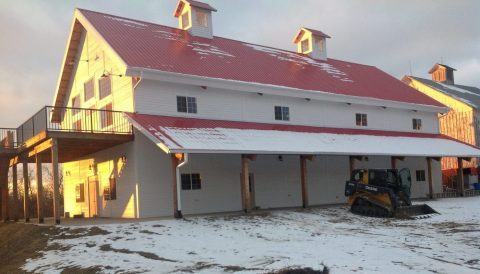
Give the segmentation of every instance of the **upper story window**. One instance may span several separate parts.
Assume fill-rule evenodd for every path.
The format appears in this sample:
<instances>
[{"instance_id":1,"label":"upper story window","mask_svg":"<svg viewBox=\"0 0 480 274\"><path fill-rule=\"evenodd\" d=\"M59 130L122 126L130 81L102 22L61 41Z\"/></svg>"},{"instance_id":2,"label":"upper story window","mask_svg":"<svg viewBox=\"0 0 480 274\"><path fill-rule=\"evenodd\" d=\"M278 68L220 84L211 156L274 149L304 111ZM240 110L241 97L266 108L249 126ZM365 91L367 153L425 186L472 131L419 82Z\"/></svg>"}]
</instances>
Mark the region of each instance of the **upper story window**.
<instances>
[{"instance_id":1,"label":"upper story window","mask_svg":"<svg viewBox=\"0 0 480 274\"><path fill-rule=\"evenodd\" d=\"M201 189L201 179L200 174L196 173L192 174L181 174L181 180L182 190L196 190Z\"/></svg>"},{"instance_id":2,"label":"upper story window","mask_svg":"<svg viewBox=\"0 0 480 274\"><path fill-rule=\"evenodd\" d=\"M319 50L322 52L326 51L325 50L325 40L322 38L316 38L315 41L317 45Z\"/></svg>"},{"instance_id":3,"label":"upper story window","mask_svg":"<svg viewBox=\"0 0 480 274\"><path fill-rule=\"evenodd\" d=\"M310 51L310 40L308 39L306 39L301 42L302 53L305 53Z\"/></svg>"},{"instance_id":4,"label":"upper story window","mask_svg":"<svg viewBox=\"0 0 480 274\"><path fill-rule=\"evenodd\" d=\"M109 77L104 77L100 78L98 82L99 86L99 99L101 99L105 98L110 95L112 91L111 76L107 76Z\"/></svg>"},{"instance_id":5,"label":"upper story window","mask_svg":"<svg viewBox=\"0 0 480 274\"><path fill-rule=\"evenodd\" d=\"M420 119L414 118L413 120L412 118L413 128L415 130L421 130L422 128L422 120Z\"/></svg>"},{"instance_id":6,"label":"upper story window","mask_svg":"<svg viewBox=\"0 0 480 274\"><path fill-rule=\"evenodd\" d=\"M95 96L94 87L94 80L92 77L91 79L85 82L84 85L84 100L85 102L94 97Z\"/></svg>"},{"instance_id":7,"label":"upper story window","mask_svg":"<svg viewBox=\"0 0 480 274\"><path fill-rule=\"evenodd\" d=\"M112 104L110 103L105 106L106 107L101 108L101 127L104 128L112 125L113 123L113 119Z\"/></svg>"},{"instance_id":8,"label":"upper story window","mask_svg":"<svg viewBox=\"0 0 480 274\"><path fill-rule=\"evenodd\" d=\"M177 96L177 110L178 112L191 113L197 113L197 106L196 99L195 97Z\"/></svg>"},{"instance_id":9,"label":"upper story window","mask_svg":"<svg viewBox=\"0 0 480 274\"><path fill-rule=\"evenodd\" d=\"M191 13L187 12L181 15L182 29L186 29L190 27L191 26L190 21L190 14Z\"/></svg>"},{"instance_id":10,"label":"upper story window","mask_svg":"<svg viewBox=\"0 0 480 274\"><path fill-rule=\"evenodd\" d=\"M359 126L366 126L368 125L367 120L367 114L357 113L356 116L356 125Z\"/></svg>"},{"instance_id":11,"label":"upper story window","mask_svg":"<svg viewBox=\"0 0 480 274\"><path fill-rule=\"evenodd\" d=\"M279 120L288 121L290 120L289 107L283 106L275 106L274 108L275 116L275 120Z\"/></svg>"},{"instance_id":12,"label":"upper story window","mask_svg":"<svg viewBox=\"0 0 480 274\"><path fill-rule=\"evenodd\" d=\"M196 15L196 19L197 25L204 27L207 27L208 25L208 17L206 12L201 11L197 11Z\"/></svg>"}]
</instances>

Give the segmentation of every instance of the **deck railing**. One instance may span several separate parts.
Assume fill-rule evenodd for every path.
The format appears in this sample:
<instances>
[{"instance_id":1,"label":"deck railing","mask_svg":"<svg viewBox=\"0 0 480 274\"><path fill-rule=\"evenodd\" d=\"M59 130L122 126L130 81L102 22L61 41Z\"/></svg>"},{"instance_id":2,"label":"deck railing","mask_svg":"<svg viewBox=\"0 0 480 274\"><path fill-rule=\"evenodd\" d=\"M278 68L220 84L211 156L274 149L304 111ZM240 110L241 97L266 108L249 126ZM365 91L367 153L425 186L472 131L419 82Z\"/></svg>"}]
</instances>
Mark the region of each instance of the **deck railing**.
<instances>
[{"instance_id":1,"label":"deck railing","mask_svg":"<svg viewBox=\"0 0 480 274\"><path fill-rule=\"evenodd\" d=\"M132 127L130 123L125 117L123 112L104 109L90 109L63 107L58 107L46 106L39 111L19 127L17 129L13 129L14 133L15 146L21 145L31 138L42 132L68 132L87 133L110 134L132 134ZM5 129L8 134L9 129Z\"/></svg>"},{"instance_id":2,"label":"deck railing","mask_svg":"<svg viewBox=\"0 0 480 274\"><path fill-rule=\"evenodd\" d=\"M17 147L17 138L16 134L17 130L13 128L0 128L0 148L13 148Z\"/></svg>"}]
</instances>

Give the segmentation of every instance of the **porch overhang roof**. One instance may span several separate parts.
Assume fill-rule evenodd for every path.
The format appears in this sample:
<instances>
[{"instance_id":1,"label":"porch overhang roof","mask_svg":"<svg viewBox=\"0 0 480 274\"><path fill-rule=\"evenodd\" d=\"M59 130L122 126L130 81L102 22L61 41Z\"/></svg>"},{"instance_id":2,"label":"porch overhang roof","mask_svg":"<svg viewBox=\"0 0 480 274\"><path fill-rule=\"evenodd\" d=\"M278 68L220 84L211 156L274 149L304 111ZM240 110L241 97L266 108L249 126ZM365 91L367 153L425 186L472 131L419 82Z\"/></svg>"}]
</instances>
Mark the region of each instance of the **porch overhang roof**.
<instances>
[{"instance_id":1,"label":"porch overhang roof","mask_svg":"<svg viewBox=\"0 0 480 274\"><path fill-rule=\"evenodd\" d=\"M444 135L434 134L354 129L316 127L281 124L272 124L174 117L128 113L127 116L135 128L151 140L167 153L214 153L245 154L291 154L314 155L380 155L403 156L436 157L462 157L467 158L480 156L480 149L471 145L460 142Z\"/></svg>"}]
</instances>

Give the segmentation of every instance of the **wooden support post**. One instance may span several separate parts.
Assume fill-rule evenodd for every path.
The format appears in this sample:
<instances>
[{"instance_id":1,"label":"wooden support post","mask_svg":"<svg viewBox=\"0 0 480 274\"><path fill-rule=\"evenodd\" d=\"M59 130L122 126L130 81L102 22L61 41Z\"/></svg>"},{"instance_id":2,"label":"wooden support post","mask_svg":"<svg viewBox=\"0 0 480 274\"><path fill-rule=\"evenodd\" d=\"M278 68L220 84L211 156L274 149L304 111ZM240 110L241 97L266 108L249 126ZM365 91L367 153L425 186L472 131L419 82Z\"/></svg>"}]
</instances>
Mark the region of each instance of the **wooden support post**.
<instances>
[{"instance_id":1,"label":"wooden support post","mask_svg":"<svg viewBox=\"0 0 480 274\"><path fill-rule=\"evenodd\" d=\"M397 169L397 160L396 162L397 158L394 156L392 156L391 159L391 168L393 169Z\"/></svg>"},{"instance_id":2,"label":"wooden support post","mask_svg":"<svg viewBox=\"0 0 480 274\"><path fill-rule=\"evenodd\" d=\"M177 158L175 154L171 154L172 172L172 185L173 193L172 191L173 199L173 214L175 218L182 218L181 214L179 214L178 205L177 190L178 192L177 183L177 167L179 163L179 159Z\"/></svg>"},{"instance_id":3,"label":"wooden support post","mask_svg":"<svg viewBox=\"0 0 480 274\"><path fill-rule=\"evenodd\" d=\"M429 193L429 198L432 199L434 198L433 182L432 171L432 158L428 157L430 158L427 158L428 175Z\"/></svg>"},{"instance_id":4,"label":"wooden support post","mask_svg":"<svg viewBox=\"0 0 480 274\"><path fill-rule=\"evenodd\" d=\"M1 199L1 213L3 221L3 222L7 222L9 219L9 213L8 209L9 201L8 180L8 175L9 165L8 160L3 160L3 158L0 162L0 177Z\"/></svg>"},{"instance_id":5,"label":"wooden support post","mask_svg":"<svg viewBox=\"0 0 480 274\"><path fill-rule=\"evenodd\" d=\"M252 207L251 195L250 190L249 173L249 160L254 161L256 157L255 155L242 155L241 158L242 171L241 174L242 183L241 186L242 186L241 190L243 195L243 199L242 203L243 209L246 213L250 212L253 208Z\"/></svg>"},{"instance_id":6,"label":"wooden support post","mask_svg":"<svg viewBox=\"0 0 480 274\"><path fill-rule=\"evenodd\" d=\"M37 154L35 155L36 159L36 171L37 191L37 210L38 222L40 223L44 223L44 207L43 202L44 204L43 197L43 189L42 168L42 163L41 156Z\"/></svg>"},{"instance_id":7,"label":"wooden support post","mask_svg":"<svg viewBox=\"0 0 480 274\"><path fill-rule=\"evenodd\" d=\"M301 155L300 158L300 169L301 177L302 197L302 204L303 208L307 208L309 206L308 191L308 177L307 164L307 160L313 161L313 156L309 155Z\"/></svg>"},{"instance_id":8,"label":"wooden support post","mask_svg":"<svg viewBox=\"0 0 480 274\"><path fill-rule=\"evenodd\" d=\"M60 178L59 174L59 170L58 147L58 140L55 138L52 139L51 156L52 162L53 184L53 214L55 224L60 224L60 214L61 216L60 207L60 189L59 182Z\"/></svg>"},{"instance_id":9,"label":"wooden support post","mask_svg":"<svg viewBox=\"0 0 480 274\"><path fill-rule=\"evenodd\" d=\"M19 208L18 189L18 176L17 165L15 162L12 167L12 189L13 199L12 216L14 221L18 221L19 219Z\"/></svg>"},{"instance_id":10,"label":"wooden support post","mask_svg":"<svg viewBox=\"0 0 480 274\"><path fill-rule=\"evenodd\" d=\"M457 158L458 163L457 180L457 190L460 195L460 196L464 196L464 185L463 166L463 158L459 158L461 157Z\"/></svg>"},{"instance_id":11,"label":"wooden support post","mask_svg":"<svg viewBox=\"0 0 480 274\"><path fill-rule=\"evenodd\" d=\"M28 161L26 158L23 162L23 172L24 192L24 202L23 200L24 208L24 216L25 222L29 222L30 220L30 216L29 211L30 205L29 192L30 192L29 188L30 182L29 183Z\"/></svg>"},{"instance_id":12,"label":"wooden support post","mask_svg":"<svg viewBox=\"0 0 480 274\"><path fill-rule=\"evenodd\" d=\"M355 160L362 161L363 157L364 156L350 156L349 159L349 172L350 170L349 176L349 178L352 173L354 169L355 171Z\"/></svg>"}]
</instances>

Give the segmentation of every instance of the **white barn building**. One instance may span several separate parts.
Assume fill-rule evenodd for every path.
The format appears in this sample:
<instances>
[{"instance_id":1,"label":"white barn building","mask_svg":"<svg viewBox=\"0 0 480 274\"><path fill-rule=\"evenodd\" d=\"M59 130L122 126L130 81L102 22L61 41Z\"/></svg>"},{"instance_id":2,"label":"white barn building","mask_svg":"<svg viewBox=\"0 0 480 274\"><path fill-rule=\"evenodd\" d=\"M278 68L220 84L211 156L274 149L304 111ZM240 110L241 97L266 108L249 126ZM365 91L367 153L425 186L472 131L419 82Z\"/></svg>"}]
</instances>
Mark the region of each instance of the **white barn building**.
<instances>
[{"instance_id":1,"label":"white barn building","mask_svg":"<svg viewBox=\"0 0 480 274\"><path fill-rule=\"evenodd\" d=\"M327 54L327 34L302 27L294 38L298 52L288 51L214 36L212 14L216 10L209 5L195 1L180 0L174 14L179 20L179 29L91 11L76 9L53 107L72 107L122 111L133 126L134 140L63 163L64 193L64 210L69 215L138 218L260 209L321 205L345 203L344 186L352 168L409 168L412 172L412 197L426 197L442 191L439 157L473 157L480 154L477 149L439 134L438 114L448 112L446 107L373 66L358 64L329 58ZM87 118L78 117L72 122L76 128L89 127ZM116 126L113 117L101 117L103 127Z\"/></svg>"}]
</instances>

